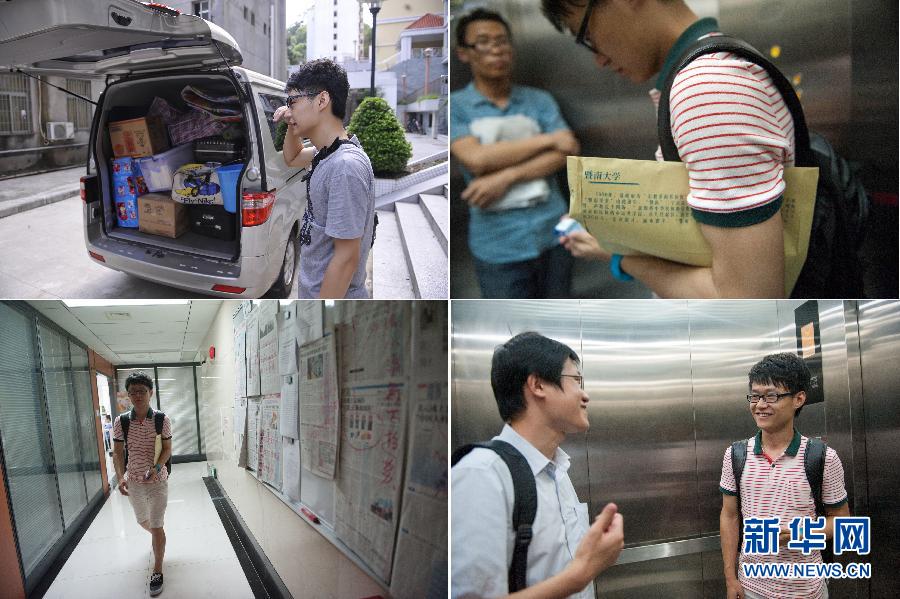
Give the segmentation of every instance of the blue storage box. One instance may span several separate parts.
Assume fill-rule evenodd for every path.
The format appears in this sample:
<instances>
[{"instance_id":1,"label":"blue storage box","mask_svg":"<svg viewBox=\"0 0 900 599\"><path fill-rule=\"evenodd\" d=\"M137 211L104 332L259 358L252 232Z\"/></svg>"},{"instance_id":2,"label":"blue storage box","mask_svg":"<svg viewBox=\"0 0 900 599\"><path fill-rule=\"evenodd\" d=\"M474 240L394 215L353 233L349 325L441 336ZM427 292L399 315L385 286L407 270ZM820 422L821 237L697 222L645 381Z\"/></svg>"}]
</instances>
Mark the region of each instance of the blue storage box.
<instances>
[{"instance_id":1,"label":"blue storage box","mask_svg":"<svg viewBox=\"0 0 900 599\"><path fill-rule=\"evenodd\" d=\"M141 173L139 164L129 156L112 160L112 193L114 200L117 224L121 227L139 228L137 197L148 192Z\"/></svg>"},{"instance_id":2,"label":"blue storage box","mask_svg":"<svg viewBox=\"0 0 900 599\"><path fill-rule=\"evenodd\" d=\"M238 163L220 167L216 169L216 173L219 179L223 199L223 203L225 210L231 213L235 213L237 204L237 186L241 171L244 167L244 163Z\"/></svg>"}]
</instances>

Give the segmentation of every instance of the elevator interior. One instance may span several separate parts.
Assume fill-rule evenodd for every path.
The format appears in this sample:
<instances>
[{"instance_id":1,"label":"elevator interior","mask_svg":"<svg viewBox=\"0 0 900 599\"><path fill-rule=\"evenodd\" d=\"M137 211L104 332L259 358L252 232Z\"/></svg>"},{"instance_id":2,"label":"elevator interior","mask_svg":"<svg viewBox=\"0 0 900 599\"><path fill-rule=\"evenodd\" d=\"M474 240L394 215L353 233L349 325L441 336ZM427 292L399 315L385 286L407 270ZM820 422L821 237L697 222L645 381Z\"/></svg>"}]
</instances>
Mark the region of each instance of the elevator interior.
<instances>
[{"instance_id":1,"label":"elevator interior","mask_svg":"<svg viewBox=\"0 0 900 599\"><path fill-rule=\"evenodd\" d=\"M620 598L640 597L719 598L725 591L718 531L721 497L718 488L724 450L733 441L752 436L756 429L746 403L747 372L764 354L797 350L797 314L813 313L819 326L823 401L805 406L796 425L805 436L823 438L841 456L852 514L872 517L872 554L843 556L838 561L871 561L872 581L833 580L828 584L832 597L889 597L900 582L896 568L900 560L900 469L895 465L900 455L900 369L900 306L899 302L788 301L574 301L452 302L452 449L497 435L502 425L490 387L489 372L493 348L520 332L532 330L564 342L580 354L589 403L590 430L583 435L569 436L561 447L573 458L569 472L581 501L588 501L592 516L611 500L625 517L626 547L616 565L596 579L598 596Z\"/></svg>"}]
</instances>

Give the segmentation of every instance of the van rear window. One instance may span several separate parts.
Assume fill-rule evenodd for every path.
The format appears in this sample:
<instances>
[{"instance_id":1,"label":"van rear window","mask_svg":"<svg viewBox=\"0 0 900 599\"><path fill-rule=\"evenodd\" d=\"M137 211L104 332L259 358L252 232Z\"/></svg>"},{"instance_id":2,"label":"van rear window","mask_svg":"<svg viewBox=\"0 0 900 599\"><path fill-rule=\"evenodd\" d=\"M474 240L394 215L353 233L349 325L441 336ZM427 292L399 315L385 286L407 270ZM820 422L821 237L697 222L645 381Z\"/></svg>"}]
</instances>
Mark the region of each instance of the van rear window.
<instances>
[{"instance_id":1,"label":"van rear window","mask_svg":"<svg viewBox=\"0 0 900 599\"><path fill-rule=\"evenodd\" d=\"M277 152L282 150L286 124L282 121L276 125L273 120L274 112L280 107L285 105L286 98L282 95L278 95L258 93L264 111L269 128L270 134Z\"/></svg>"}]
</instances>

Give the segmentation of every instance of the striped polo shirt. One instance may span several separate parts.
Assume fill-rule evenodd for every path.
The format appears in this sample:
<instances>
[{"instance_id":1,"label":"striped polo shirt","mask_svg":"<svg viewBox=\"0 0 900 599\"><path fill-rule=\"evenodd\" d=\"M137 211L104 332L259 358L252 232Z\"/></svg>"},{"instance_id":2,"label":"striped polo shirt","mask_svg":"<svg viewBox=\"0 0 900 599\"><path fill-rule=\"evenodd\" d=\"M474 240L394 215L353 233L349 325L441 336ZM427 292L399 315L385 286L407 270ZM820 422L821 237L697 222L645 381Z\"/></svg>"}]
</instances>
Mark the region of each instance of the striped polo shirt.
<instances>
[{"instance_id":1,"label":"striped polo shirt","mask_svg":"<svg viewBox=\"0 0 900 599\"><path fill-rule=\"evenodd\" d=\"M138 421L133 408L130 413L130 423L127 443L128 459L125 478L130 482L145 483L157 482L153 480L144 481L144 474L154 465L156 433L154 419L154 412L152 408L148 408L148 412L143 421ZM113 427L113 440L121 442L125 439L120 421L120 416L116 416ZM163 420L162 439L172 439L172 434L170 418L166 415ZM163 465L159 474L160 482L168 479L167 467Z\"/></svg>"},{"instance_id":2,"label":"striped polo shirt","mask_svg":"<svg viewBox=\"0 0 900 599\"><path fill-rule=\"evenodd\" d=\"M671 89L670 108L672 135L680 156L688 171L690 188L687 200L695 219L701 223L723 227L747 226L765 221L779 211L785 186L783 176L784 166L793 166L795 155L793 118L766 70L727 51L702 56L691 62L676 75ZM719 34L716 19L706 18L696 22L684 32L670 51L657 81L657 88L661 86L685 49L696 40ZM654 88L650 94L658 111L660 92ZM659 147L655 158L663 160Z\"/></svg>"},{"instance_id":3,"label":"striped polo shirt","mask_svg":"<svg viewBox=\"0 0 900 599\"><path fill-rule=\"evenodd\" d=\"M780 517L780 527L788 527L791 518L807 516L815 518L815 505L804 467L804 460L808 439L795 430L792 441L780 457L768 456L762 451L761 432L749 440L747 458L741 478L741 510L743 519ZM799 598L822 598L823 579L745 578L739 566L739 580L745 588L768 599ZM842 464L836 452L828 446L826 454L822 493L822 500L826 507L838 508L847 501ZM789 550L781 543L778 555L745 555L741 546L740 563L822 563L820 551L815 550L805 557L800 550ZM724 494L736 495L730 445L725 451L719 490Z\"/></svg>"}]
</instances>

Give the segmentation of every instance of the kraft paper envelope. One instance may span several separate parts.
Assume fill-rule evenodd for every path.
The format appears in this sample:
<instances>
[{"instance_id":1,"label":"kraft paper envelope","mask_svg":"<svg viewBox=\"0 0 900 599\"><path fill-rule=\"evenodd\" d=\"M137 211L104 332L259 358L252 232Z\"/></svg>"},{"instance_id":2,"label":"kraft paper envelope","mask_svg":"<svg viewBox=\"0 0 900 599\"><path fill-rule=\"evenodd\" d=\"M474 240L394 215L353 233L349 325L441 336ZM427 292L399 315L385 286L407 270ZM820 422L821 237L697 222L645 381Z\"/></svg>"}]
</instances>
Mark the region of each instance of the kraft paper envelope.
<instances>
[{"instance_id":1,"label":"kraft paper envelope","mask_svg":"<svg viewBox=\"0 0 900 599\"><path fill-rule=\"evenodd\" d=\"M689 190L688 173L683 163L589 157L567 156L568 181L571 195L570 216L582 223L607 251L624 255L646 254L689 265L706 266L711 265L711 250L692 215L686 200ZM789 167L784 169L785 191L781 211L784 224L785 292L788 296L796 282L806 258L814 208L818 174L818 168Z\"/></svg>"}]
</instances>

